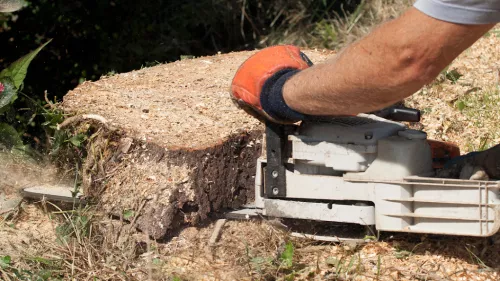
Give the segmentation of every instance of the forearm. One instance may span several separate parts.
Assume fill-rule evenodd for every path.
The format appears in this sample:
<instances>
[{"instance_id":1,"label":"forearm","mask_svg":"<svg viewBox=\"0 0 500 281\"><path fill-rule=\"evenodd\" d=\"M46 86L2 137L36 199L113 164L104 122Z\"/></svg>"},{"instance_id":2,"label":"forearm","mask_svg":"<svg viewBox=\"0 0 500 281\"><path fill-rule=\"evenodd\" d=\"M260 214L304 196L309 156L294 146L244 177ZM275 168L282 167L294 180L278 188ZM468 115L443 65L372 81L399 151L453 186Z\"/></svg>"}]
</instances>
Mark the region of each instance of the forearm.
<instances>
[{"instance_id":1,"label":"forearm","mask_svg":"<svg viewBox=\"0 0 500 281\"><path fill-rule=\"evenodd\" d=\"M350 115L377 110L397 102L412 94L434 78L463 51L494 25L479 25L469 26L453 24L433 19L412 8L401 17L383 25L366 37L347 48L333 59L325 63L316 65L299 73L290 79L285 85L283 94L287 105L299 112L312 115Z\"/></svg>"}]
</instances>

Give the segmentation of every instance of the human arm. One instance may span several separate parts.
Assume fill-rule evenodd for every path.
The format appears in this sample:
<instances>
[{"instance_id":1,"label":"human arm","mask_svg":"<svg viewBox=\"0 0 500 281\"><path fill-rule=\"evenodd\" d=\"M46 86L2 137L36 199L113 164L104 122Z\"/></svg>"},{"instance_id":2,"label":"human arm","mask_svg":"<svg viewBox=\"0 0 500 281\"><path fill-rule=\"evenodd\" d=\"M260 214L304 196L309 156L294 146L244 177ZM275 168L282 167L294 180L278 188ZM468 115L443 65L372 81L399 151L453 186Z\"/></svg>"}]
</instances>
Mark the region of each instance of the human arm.
<instances>
[{"instance_id":1,"label":"human arm","mask_svg":"<svg viewBox=\"0 0 500 281\"><path fill-rule=\"evenodd\" d=\"M352 44L331 60L304 70L290 78L285 84L283 90L283 98L289 107L301 113L311 115L350 115L377 110L395 103L409 96L431 81L461 53L495 25L493 24L467 25L441 21L424 14L415 8L411 8L400 17L384 24L362 39Z\"/></svg>"}]
</instances>

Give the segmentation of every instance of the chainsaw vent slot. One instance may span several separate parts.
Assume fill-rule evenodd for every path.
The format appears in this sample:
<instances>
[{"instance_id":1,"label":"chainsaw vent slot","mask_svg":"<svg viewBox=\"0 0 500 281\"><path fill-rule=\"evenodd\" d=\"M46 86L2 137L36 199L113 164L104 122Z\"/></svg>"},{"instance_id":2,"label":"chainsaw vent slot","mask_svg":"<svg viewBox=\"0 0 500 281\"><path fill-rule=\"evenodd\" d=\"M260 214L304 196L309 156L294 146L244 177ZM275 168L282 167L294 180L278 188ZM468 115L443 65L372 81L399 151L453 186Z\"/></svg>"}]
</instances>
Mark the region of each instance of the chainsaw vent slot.
<instances>
[{"instance_id":1,"label":"chainsaw vent slot","mask_svg":"<svg viewBox=\"0 0 500 281\"><path fill-rule=\"evenodd\" d=\"M325 121L331 124L349 127L361 126L362 125L377 123L377 121L369 118L363 117L340 117L336 118L333 118L329 120Z\"/></svg>"}]
</instances>

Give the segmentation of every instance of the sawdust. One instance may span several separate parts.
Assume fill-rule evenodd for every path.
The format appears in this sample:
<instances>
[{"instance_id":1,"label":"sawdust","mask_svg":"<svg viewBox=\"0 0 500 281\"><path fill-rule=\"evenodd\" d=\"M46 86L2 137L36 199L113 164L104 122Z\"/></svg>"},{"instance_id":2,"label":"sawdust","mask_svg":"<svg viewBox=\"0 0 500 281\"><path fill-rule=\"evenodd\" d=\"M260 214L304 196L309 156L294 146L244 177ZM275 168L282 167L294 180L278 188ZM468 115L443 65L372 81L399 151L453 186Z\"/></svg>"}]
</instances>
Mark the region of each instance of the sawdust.
<instances>
[{"instance_id":1,"label":"sawdust","mask_svg":"<svg viewBox=\"0 0 500 281\"><path fill-rule=\"evenodd\" d=\"M500 243L485 239L442 237L431 237L396 234L385 237L383 242L375 242L359 246L322 243L292 238L267 223L230 221L224 227L220 241L216 248L211 248L205 243L209 239L211 227L199 229L187 228L169 243L160 247L158 256L163 258L162 272L179 277L183 280L272 280L278 277L290 276L291 280L450 280L496 280L500 277L496 269L500 260ZM272 264L278 260L284 243L291 241L294 246L294 269L289 271Z\"/></svg>"},{"instance_id":2,"label":"sawdust","mask_svg":"<svg viewBox=\"0 0 500 281\"><path fill-rule=\"evenodd\" d=\"M423 112L422 117L421 128L427 132L430 138L457 143L463 153L479 149L482 140L487 138L490 146L500 143L500 128L498 124L498 117L497 108L500 97L499 89L500 59L500 27L498 26L486 36L482 38L452 62L448 69L458 71L462 76L455 82L442 76L437 81L405 100L406 105L419 109ZM462 105L467 108L460 110L459 102L473 97L481 101L474 105L475 114L468 114L467 101ZM487 94L493 103L489 107L480 100Z\"/></svg>"},{"instance_id":3,"label":"sawdust","mask_svg":"<svg viewBox=\"0 0 500 281\"><path fill-rule=\"evenodd\" d=\"M49 184L59 184L67 182L63 175L58 174L58 168L43 161L41 162L36 161L23 156L4 152L0 152L0 192L3 192L7 194L17 193L21 189L30 185Z\"/></svg>"},{"instance_id":4,"label":"sawdust","mask_svg":"<svg viewBox=\"0 0 500 281\"><path fill-rule=\"evenodd\" d=\"M139 140L151 142L170 149L177 148L186 148L193 149L207 147L218 143L243 130L262 130L262 124L255 119L245 114L233 105L228 92L232 77L241 63L254 52L239 52L234 53L184 60L103 78L95 82L85 82L65 96L63 106L68 113L91 113L101 115L114 125L126 131L129 137ZM307 50L306 54L316 63L322 62L334 53L330 51Z\"/></svg>"},{"instance_id":5,"label":"sawdust","mask_svg":"<svg viewBox=\"0 0 500 281\"><path fill-rule=\"evenodd\" d=\"M23 155L4 152L0 152L0 221L4 218L9 217L15 210L22 200L22 189L29 187L40 186L48 186L67 185L71 186L71 179L68 179L65 174L60 174L58 169L47 161L37 161Z\"/></svg>"},{"instance_id":6,"label":"sawdust","mask_svg":"<svg viewBox=\"0 0 500 281\"><path fill-rule=\"evenodd\" d=\"M0 255L7 256L14 258L21 258L42 256L47 250L47 245L54 243L57 236L55 231L56 223L50 220L48 216L32 204L22 204L20 211L14 222L7 223L0 219Z\"/></svg>"}]
</instances>

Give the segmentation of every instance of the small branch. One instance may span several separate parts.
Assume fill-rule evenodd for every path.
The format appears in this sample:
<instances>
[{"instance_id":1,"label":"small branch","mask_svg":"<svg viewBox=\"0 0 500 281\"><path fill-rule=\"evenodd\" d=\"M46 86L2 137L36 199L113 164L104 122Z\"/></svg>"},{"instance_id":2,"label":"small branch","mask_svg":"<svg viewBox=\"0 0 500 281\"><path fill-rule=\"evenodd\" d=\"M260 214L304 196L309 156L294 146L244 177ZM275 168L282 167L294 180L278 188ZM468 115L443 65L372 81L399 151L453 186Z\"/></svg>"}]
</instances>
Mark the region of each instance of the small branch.
<instances>
[{"instance_id":1,"label":"small branch","mask_svg":"<svg viewBox=\"0 0 500 281\"><path fill-rule=\"evenodd\" d=\"M48 99L48 93L46 89L44 92L44 97L47 104L50 108L50 109L54 110L58 108Z\"/></svg>"},{"instance_id":2,"label":"small branch","mask_svg":"<svg viewBox=\"0 0 500 281\"><path fill-rule=\"evenodd\" d=\"M103 125L107 125L108 121L103 117L99 115L95 114L84 114L82 115L81 115L70 117L65 120L61 123L57 125L57 130L59 130L68 126L74 123L76 123L80 122L84 120L95 120L103 124Z\"/></svg>"},{"instance_id":3,"label":"small branch","mask_svg":"<svg viewBox=\"0 0 500 281\"><path fill-rule=\"evenodd\" d=\"M222 228L226 222L226 219L221 219L217 220L213 231L208 244L210 247L214 247L219 239L220 237L221 232Z\"/></svg>"},{"instance_id":4,"label":"small branch","mask_svg":"<svg viewBox=\"0 0 500 281\"><path fill-rule=\"evenodd\" d=\"M146 204L148 200L147 199L143 199L141 204L139 208L137 210L133 219L130 224L134 227L134 225L137 219L140 214L140 213Z\"/></svg>"}]
</instances>

